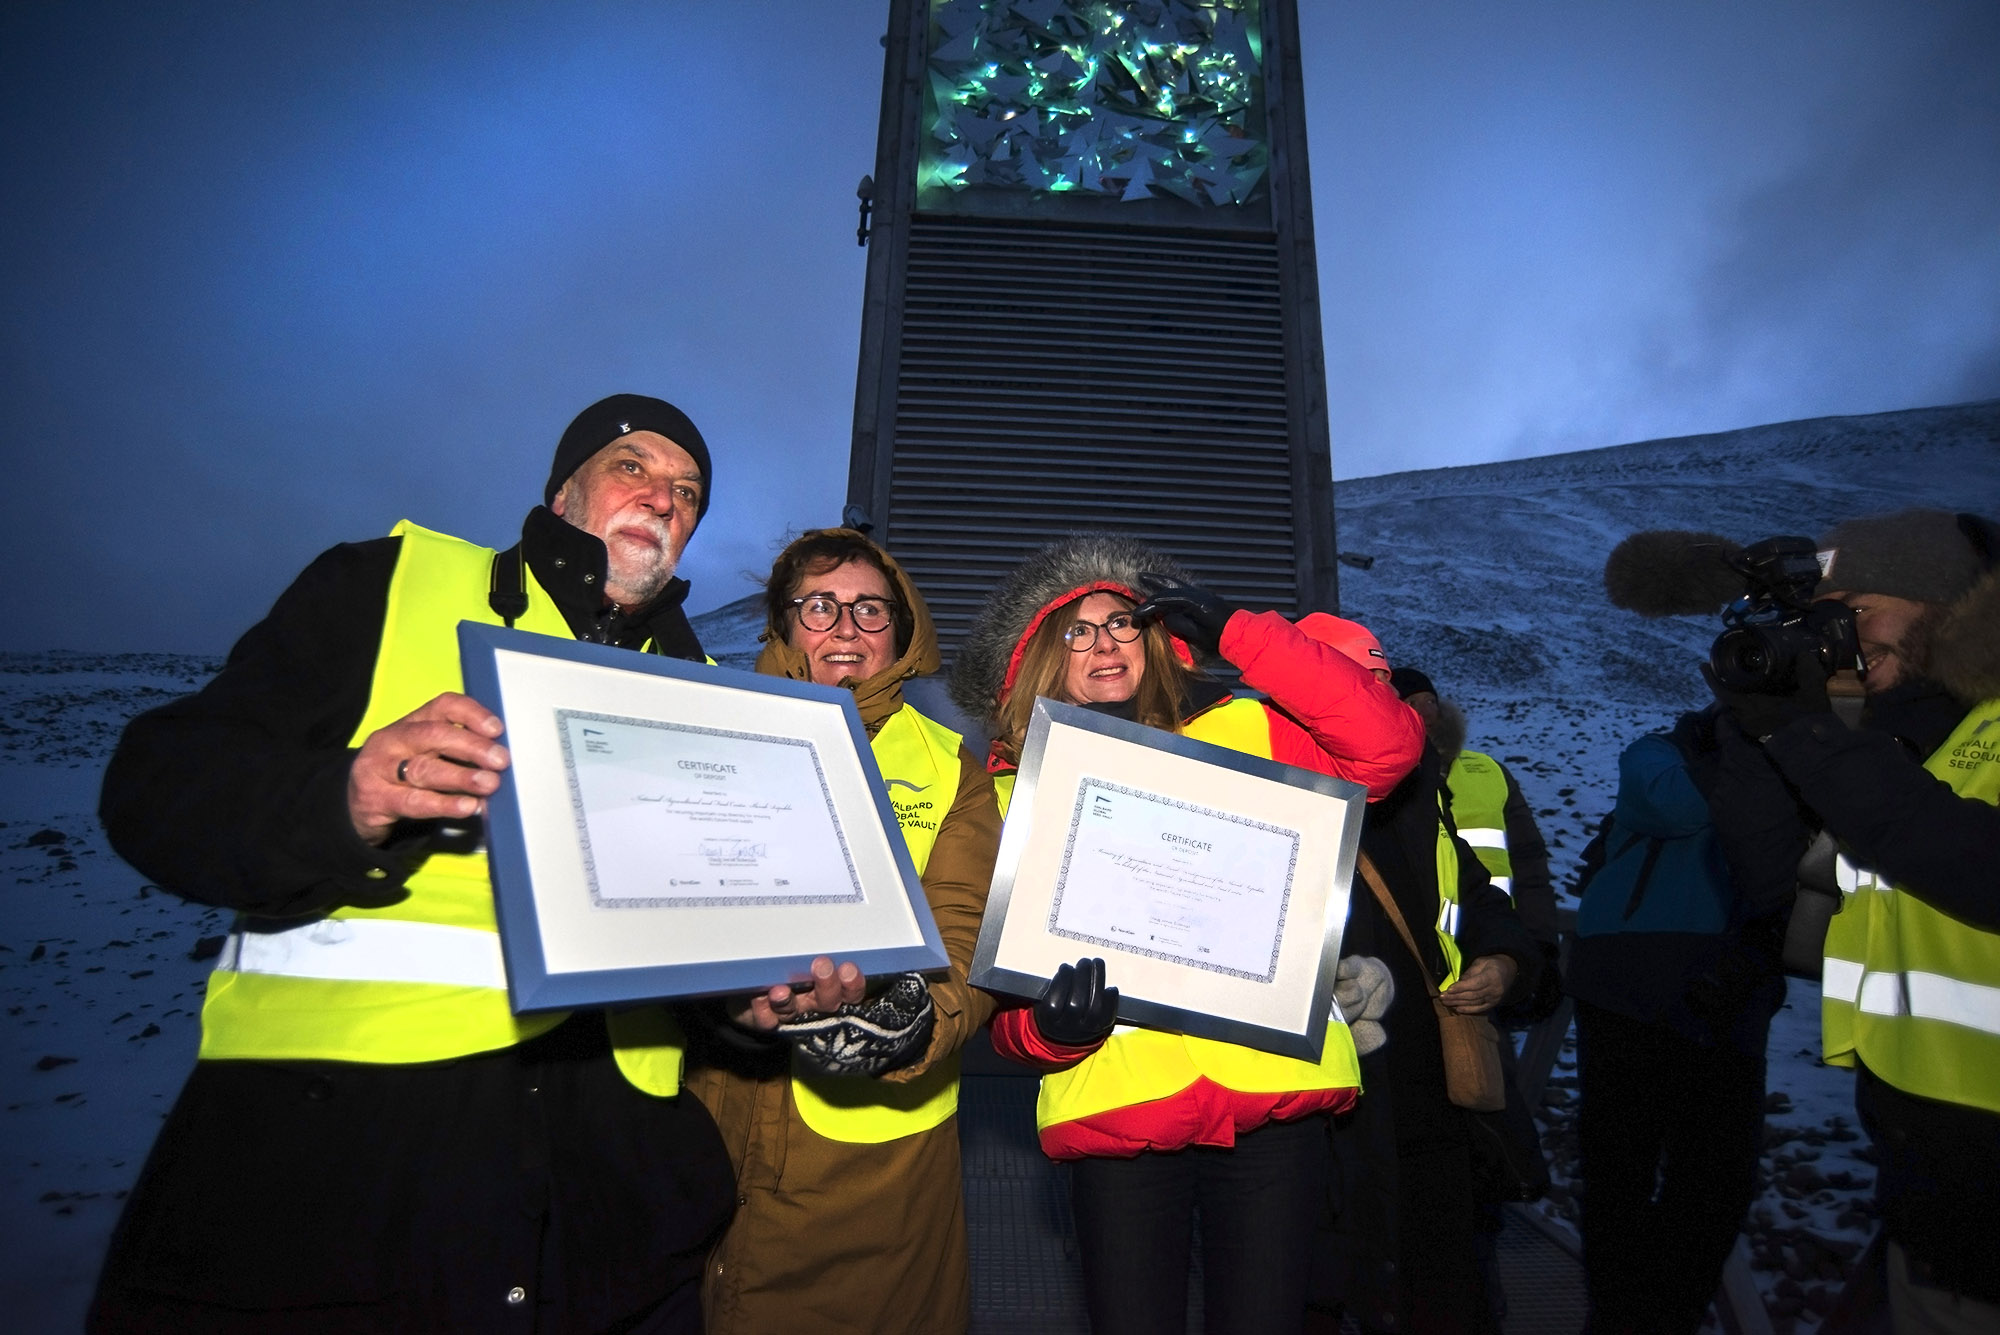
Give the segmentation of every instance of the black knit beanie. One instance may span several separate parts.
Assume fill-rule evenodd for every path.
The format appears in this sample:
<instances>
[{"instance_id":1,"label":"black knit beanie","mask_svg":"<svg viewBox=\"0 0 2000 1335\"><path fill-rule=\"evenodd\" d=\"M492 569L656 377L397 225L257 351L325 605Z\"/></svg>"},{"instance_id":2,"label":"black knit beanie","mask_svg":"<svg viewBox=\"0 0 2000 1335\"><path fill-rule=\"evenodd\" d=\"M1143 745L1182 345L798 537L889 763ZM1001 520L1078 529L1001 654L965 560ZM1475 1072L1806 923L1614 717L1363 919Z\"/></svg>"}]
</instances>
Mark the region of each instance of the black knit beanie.
<instances>
[{"instance_id":1,"label":"black knit beanie","mask_svg":"<svg viewBox=\"0 0 2000 1335\"><path fill-rule=\"evenodd\" d=\"M661 399L635 394L617 394L598 401L579 414L565 430L556 450L543 501L550 505L569 477L597 452L621 436L637 431L653 431L687 452L699 469L701 488L696 521L706 514L711 498L711 464L709 451L699 430L681 410Z\"/></svg>"},{"instance_id":2,"label":"black knit beanie","mask_svg":"<svg viewBox=\"0 0 2000 1335\"><path fill-rule=\"evenodd\" d=\"M1423 672L1415 668L1398 666L1392 669L1390 675L1390 684L1400 698L1406 700L1414 694L1423 693L1438 694L1430 678Z\"/></svg>"},{"instance_id":3,"label":"black knit beanie","mask_svg":"<svg viewBox=\"0 0 2000 1335\"><path fill-rule=\"evenodd\" d=\"M1822 596L1831 591L1880 594L1934 604L1949 604L1965 593L1981 573L1983 561L1955 514L1941 510L1908 509L1892 513L1850 520L1835 527L1819 541L1823 578L1817 589Z\"/></svg>"}]
</instances>

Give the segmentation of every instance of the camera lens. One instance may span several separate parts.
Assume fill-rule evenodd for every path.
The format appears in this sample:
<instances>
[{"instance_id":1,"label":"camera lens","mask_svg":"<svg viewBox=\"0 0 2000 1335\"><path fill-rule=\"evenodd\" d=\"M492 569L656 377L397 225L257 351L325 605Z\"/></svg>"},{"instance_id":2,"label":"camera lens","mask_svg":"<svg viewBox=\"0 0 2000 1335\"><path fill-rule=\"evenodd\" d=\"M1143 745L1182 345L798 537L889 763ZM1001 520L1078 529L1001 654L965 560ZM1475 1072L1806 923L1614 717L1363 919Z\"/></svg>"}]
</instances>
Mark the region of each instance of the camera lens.
<instances>
[{"instance_id":1,"label":"camera lens","mask_svg":"<svg viewBox=\"0 0 2000 1335\"><path fill-rule=\"evenodd\" d=\"M1724 631L1711 647L1710 664L1718 682L1729 690L1767 693L1783 690L1789 683L1790 657L1780 635L1765 627L1737 627Z\"/></svg>"}]
</instances>

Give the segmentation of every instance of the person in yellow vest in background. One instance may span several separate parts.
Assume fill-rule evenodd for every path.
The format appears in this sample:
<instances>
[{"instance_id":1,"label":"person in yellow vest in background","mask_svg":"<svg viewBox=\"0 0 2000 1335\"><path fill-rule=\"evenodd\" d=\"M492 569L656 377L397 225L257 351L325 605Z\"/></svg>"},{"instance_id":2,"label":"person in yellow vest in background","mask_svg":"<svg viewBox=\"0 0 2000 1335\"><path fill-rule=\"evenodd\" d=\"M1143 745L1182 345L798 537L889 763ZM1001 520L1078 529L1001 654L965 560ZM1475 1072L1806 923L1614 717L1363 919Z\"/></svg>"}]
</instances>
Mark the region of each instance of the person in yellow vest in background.
<instances>
[{"instance_id":1,"label":"person in yellow vest in background","mask_svg":"<svg viewBox=\"0 0 2000 1335\"><path fill-rule=\"evenodd\" d=\"M1444 769L1446 798L1458 836L1471 846L1495 887L1510 896L1520 920L1542 949L1545 965L1535 997L1497 1017L1513 1024L1533 1023L1552 1011L1561 998L1555 897L1548 866L1548 849L1530 806L1512 772L1496 757L1466 748L1466 716L1455 702L1442 698L1426 672L1400 664L1390 671L1390 684L1425 721L1427 742L1437 751ZM1446 903L1441 930L1456 932L1457 904Z\"/></svg>"},{"instance_id":2,"label":"person in yellow vest in background","mask_svg":"<svg viewBox=\"0 0 2000 1335\"><path fill-rule=\"evenodd\" d=\"M936 633L924 600L894 559L857 530L809 531L782 551L766 583L766 628L757 671L851 690L951 961L949 977L872 979L866 999L783 1025L774 1033L731 1021L720 1004L688 1020L692 1045L688 1084L717 1120L739 1178L739 1209L709 1262L704 1288L708 1331L720 1335L811 1329L824 1335L952 1335L969 1325L970 1280L956 1116L960 1048L992 1014L992 999L966 982L997 851L1000 817L991 778L960 738L904 701L904 682L940 666Z\"/></svg>"},{"instance_id":3,"label":"person in yellow vest in background","mask_svg":"<svg viewBox=\"0 0 2000 1335\"><path fill-rule=\"evenodd\" d=\"M1796 655L1777 688L1763 693L1714 688L1727 713L1718 730L1722 763L1711 808L1732 876L1742 885L1788 892L1812 832L1821 827L1837 839L1841 907L1825 933L1822 995L1824 1060L1856 1070L1856 1103L1877 1155L1876 1199L1885 1239L1889 1303L1896 1331L2000 1331L2000 916L2000 560L2000 525L1975 515L1906 510L1842 522L1820 541L1820 596L1851 608L1865 674L1860 727L1850 729L1830 710L1826 667L1815 649Z\"/></svg>"},{"instance_id":4,"label":"person in yellow vest in background","mask_svg":"<svg viewBox=\"0 0 2000 1335\"><path fill-rule=\"evenodd\" d=\"M1345 959L1321 1061L1308 1062L1163 1030L1115 1025L1116 983L1099 959L1061 967L1037 1002L1000 1010L991 1028L995 1051L1043 1070L1036 1120L1044 1152L1068 1163L1088 1315L1098 1335L1183 1329L1193 1228L1199 1219L1207 1326L1215 1331L1297 1332L1302 1325L1314 1224L1325 1205L1329 1114L1353 1105L1360 1079L1357 1049L1380 1045L1387 972L1379 961ZM1397 786L1421 750L1421 723L1383 684L1275 613L1240 610L1198 587L1164 555L1128 538L1080 534L1042 548L1001 581L973 622L958 652L951 680L952 699L992 735L989 762L1006 803L1035 701L1040 695L1228 748L1352 779L1377 796ZM1220 655L1271 702L1233 696L1226 685L1193 671L1196 653Z\"/></svg>"},{"instance_id":5,"label":"person in yellow vest in background","mask_svg":"<svg viewBox=\"0 0 2000 1335\"><path fill-rule=\"evenodd\" d=\"M1488 872L1492 888L1505 893L1542 954L1543 966L1533 992L1517 1004L1497 1009L1493 1019L1506 1028L1524 1028L1552 1015L1562 998L1558 926L1546 844L1528 803L1511 771L1496 757L1466 748L1467 724L1459 705L1441 697L1430 677L1420 669L1400 663L1389 671L1390 685L1425 721L1427 744L1437 753L1444 776L1442 794L1455 831ZM1513 1162L1529 1167L1520 1183L1509 1183L1504 1192L1487 1191L1478 1202L1475 1238L1489 1321L1497 1328L1509 1310L1497 1260L1497 1240L1505 1220L1503 1203L1538 1197L1547 1185L1546 1162L1531 1112L1514 1096L1517 1062L1513 1041L1501 1044L1502 1066L1511 1105L1488 1125L1511 1142ZM1455 898L1441 900L1438 930L1455 935L1461 910Z\"/></svg>"},{"instance_id":6,"label":"person in yellow vest in background","mask_svg":"<svg viewBox=\"0 0 2000 1335\"><path fill-rule=\"evenodd\" d=\"M701 661L675 565L711 500L710 451L688 416L660 399L622 393L588 407L562 434L543 495L514 546L500 553L403 522L390 537L337 546L317 558L236 645L220 673L199 692L139 716L125 732L106 773L100 811L116 851L168 891L239 913L207 988L199 1058L126 1204L98 1284L89 1329L293 1332L414 1330L698 1332L701 1260L734 1204L729 1160L707 1111L679 1091L682 1046L665 1011L511 1015L479 822L508 762L499 719L462 693L455 630L462 618ZM846 984L829 970L813 987L760 999L768 1023L843 999Z\"/></svg>"}]
</instances>

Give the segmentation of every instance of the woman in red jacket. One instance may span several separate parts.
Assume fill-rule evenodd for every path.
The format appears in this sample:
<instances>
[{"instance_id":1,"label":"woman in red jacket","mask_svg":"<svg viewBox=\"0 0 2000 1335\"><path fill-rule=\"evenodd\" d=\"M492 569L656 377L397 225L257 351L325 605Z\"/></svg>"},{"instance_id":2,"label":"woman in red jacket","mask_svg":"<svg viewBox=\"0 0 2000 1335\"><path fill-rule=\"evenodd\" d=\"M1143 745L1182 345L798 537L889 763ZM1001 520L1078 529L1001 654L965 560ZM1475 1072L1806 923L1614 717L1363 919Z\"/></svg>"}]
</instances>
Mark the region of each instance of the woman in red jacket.
<instances>
[{"instance_id":1,"label":"woman in red jacket","mask_svg":"<svg viewBox=\"0 0 2000 1335\"><path fill-rule=\"evenodd\" d=\"M1095 960L1062 969L1039 1003L1002 1011L992 1024L995 1049L1046 1071L1037 1117L1044 1152L1072 1163L1073 1202L1092 1326L1099 1334L1179 1329L1184 1321L1192 1221L1200 1215L1209 1331L1296 1331L1302 1319L1313 1227L1325 1200L1328 1115L1353 1105L1359 1082L1355 1037L1346 1023L1331 1023L1322 1061L1315 1064L1165 1031L1112 1025L1116 997ZM1197 587L1168 559L1137 542L1108 536L1079 536L1040 550L998 588L974 623L953 667L952 697L993 734L989 763L1006 803L1034 698L1042 695L1362 783L1374 798L1390 791L1419 760L1422 721L1370 672L1271 613L1242 612ZM1226 658L1270 703L1232 697L1226 687L1195 672L1191 646ZM1364 989L1349 977L1343 1007Z\"/></svg>"}]
</instances>

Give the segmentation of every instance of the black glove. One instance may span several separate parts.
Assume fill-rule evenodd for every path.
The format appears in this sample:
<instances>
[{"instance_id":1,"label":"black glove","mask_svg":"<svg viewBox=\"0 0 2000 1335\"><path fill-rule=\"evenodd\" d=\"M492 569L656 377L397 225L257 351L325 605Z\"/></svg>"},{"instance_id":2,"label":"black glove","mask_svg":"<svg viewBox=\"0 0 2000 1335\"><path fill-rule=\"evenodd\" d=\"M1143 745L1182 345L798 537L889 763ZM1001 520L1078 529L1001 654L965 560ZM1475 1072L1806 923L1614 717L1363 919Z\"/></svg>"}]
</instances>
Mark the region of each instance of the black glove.
<instances>
[{"instance_id":1,"label":"black glove","mask_svg":"<svg viewBox=\"0 0 2000 1335\"><path fill-rule=\"evenodd\" d=\"M1101 957L1080 959L1075 966L1065 964L1059 967L1033 1008L1034 1022L1042 1037L1055 1044L1074 1047L1095 1047L1107 1038L1114 1027L1119 996L1118 988L1105 986L1105 965Z\"/></svg>"},{"instance_id":2,"label":"black glove","mask_svg":"<svg viewBox=\"0 0 2000 1335\"><path fill-rule=\"evenodd\" d=\"M1211 655L1218 654L1222 632L1238 608L1210 590L1177 583L1165 576L1145 572L1140 578L1157 590L1132 612L1135 622L1142 625L1163 619L1170 632L1196 649Z\"/></svg>"},{"instance_id":3,"label":"black glove","mask_svg":"<svg viewBox=\"0 0 2000 1335\"><path fill-rule=\"evenodd\" d=\"M1720 685L1709 665L1703 664L1701 670L1711 692L1730 714L1747 738L1761 742L1794 720L1832 712L1827 690L1828 675L1816 651L1808 650L1798 655L1793 662L1793 687L1782 694L1730 690Z\"/></svg>"}]
</instances>

